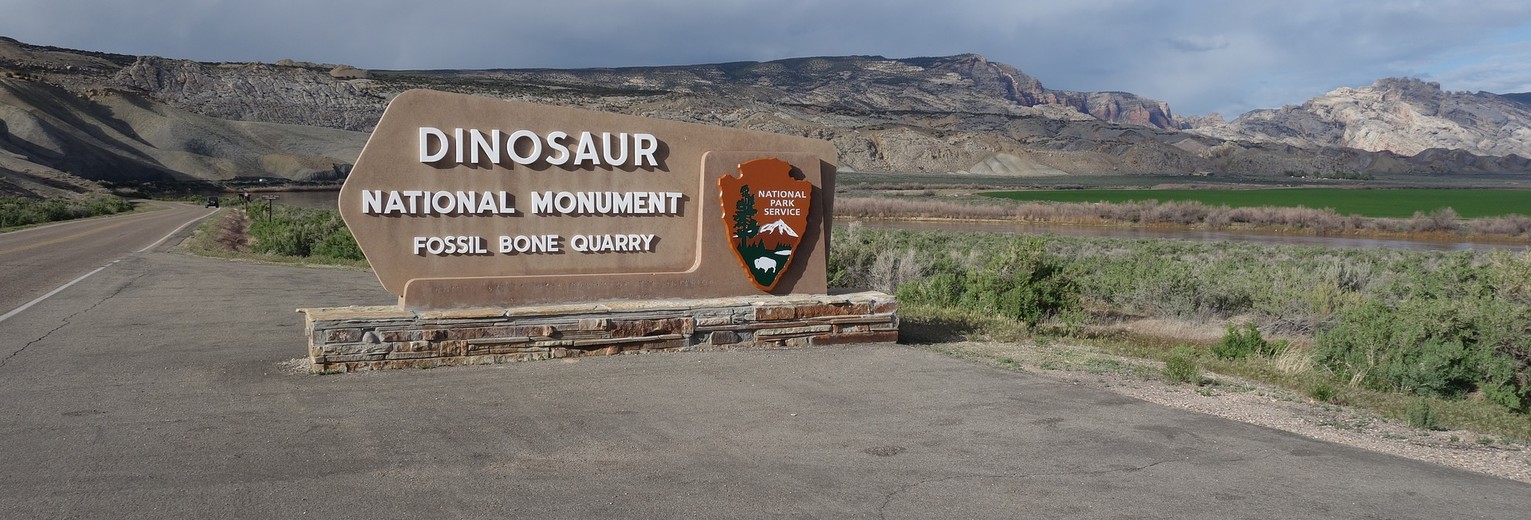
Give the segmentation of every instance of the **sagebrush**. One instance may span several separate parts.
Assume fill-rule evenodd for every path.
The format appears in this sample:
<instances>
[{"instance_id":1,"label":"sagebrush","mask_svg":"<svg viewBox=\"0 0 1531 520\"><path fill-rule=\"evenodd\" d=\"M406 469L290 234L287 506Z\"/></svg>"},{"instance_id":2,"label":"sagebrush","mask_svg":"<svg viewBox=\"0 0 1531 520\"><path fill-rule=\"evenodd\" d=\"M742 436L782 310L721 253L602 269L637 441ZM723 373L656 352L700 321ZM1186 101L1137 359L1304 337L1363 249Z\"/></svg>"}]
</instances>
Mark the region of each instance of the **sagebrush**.
<instances>
[{"instance_id":1,"label":"sagebrush","mask_svg":"<svg viewBox=\"0 0 1531 520\"><path fill-rule=\"evenodd\" d=\"M32 199L19 197L0 197L0 229L125 212L133 209L133 203L120 197L101 195L87 197L67 198Z\"/></svg>"},{"instance_id":2,"label":"sagebrush","mask_svg":"<svg viewBox=\"0 0 1531 520\"><path fill-rule=\"evenodd\" d=\"M252 242L251 247L254 252L286 256L332 258L346 260L362 260L364 257L354 238L346 228L337 211L332 210L310 209L276 204L270 216L255 212L247 230Z\"/></svg>"},{"instance_id":3,"label":"sagebrush","mask_svg":"<svg viewBox=\"0 0 1531 520\"><path fill-rule=\"evenodd\" d=\"M1329 248L1224 242L871 230L851 226L836 234L830 259L831 284L840 287L895 286L900 300L1007 316L1032 326L1089 309L1091 315L1226 321L1237 318L1248 323L1230 330L1213 354L1222 359L1275 358L1287 347L1283 342L1266 340L1263 331L1312 340L1313 368L1355 387L1448 399L1481 398L1511 411L1528 412L1531 376L1531 252L1482 251L1448 252ZM914 264L918 269L889 269Z\"/></svg>"}]
</instances>

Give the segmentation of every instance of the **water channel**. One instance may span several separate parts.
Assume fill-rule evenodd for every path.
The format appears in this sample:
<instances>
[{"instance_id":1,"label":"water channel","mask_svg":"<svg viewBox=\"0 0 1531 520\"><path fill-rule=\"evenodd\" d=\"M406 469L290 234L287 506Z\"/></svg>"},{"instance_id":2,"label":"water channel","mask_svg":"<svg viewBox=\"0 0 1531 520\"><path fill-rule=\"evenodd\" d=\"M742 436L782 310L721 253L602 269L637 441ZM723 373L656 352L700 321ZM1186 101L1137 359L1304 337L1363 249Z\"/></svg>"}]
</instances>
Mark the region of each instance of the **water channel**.
<instances>
[{"instance_id":1,"label":"water channel","mask_svg":"<svg viewBox=\"0 0 1531 520\"><path fill-rule=\"evenodd\" d=\"M1473 249L1505 249L1515 251L1527 250L1531 245L1524 241L1497 243L1454 241L1407 240L1403 239L1323 236L1248 231L1121 228L990 221L918 221L896 220L862 220L857 222L869 229L889 229L1026 234L1052 234L1070 236L1106 237L1136 239L1172 239L1251 242L1268 244L1317 246L1339 248L1385 248L1411 250L1459 251ZM302 207L333 209L337 207L337 191L309 191L305 192L256 193L257 200L262 195L276 195L278 203Z\"/></svg>"}]
</instances>

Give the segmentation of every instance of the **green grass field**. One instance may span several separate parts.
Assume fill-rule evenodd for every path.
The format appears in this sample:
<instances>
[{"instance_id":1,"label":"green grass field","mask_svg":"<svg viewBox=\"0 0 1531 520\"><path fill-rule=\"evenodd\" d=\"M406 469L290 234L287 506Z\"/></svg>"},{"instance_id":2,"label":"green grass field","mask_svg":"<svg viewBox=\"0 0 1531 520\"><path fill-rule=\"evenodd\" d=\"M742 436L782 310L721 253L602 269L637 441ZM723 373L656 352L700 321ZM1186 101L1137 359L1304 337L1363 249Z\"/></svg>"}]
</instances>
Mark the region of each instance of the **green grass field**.
<instances>
[{"instance_id":1,"label":"green grass field","mask_svg":"<svg viewBox=\"0 0 1531 520\"><path fill-rule=\"evenodd\" d=\"M1449 206L1464 218L1499 216L1510 214L1531 215L1531 191L1484 189L1354 189L1294 188L1290 189L1223 190L1081 190L988 192L982 195L1021 201L1087 202L1168 201L1198 201L1209 206L1252 207L1268 206L1285 207L1330 208L1343 215L1357 215L1371 217L1410 217L1417 211L1426 213Z\"/></svg>"}]
</instances>

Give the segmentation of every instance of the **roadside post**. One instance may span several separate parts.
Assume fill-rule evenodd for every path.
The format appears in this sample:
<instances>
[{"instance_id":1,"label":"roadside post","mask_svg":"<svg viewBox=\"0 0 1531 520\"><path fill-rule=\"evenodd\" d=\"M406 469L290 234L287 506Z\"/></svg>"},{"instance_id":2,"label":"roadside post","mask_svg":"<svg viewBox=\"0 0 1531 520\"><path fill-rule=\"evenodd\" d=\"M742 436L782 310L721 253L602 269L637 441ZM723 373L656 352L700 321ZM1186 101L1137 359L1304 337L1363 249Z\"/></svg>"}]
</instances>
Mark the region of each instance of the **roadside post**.
<instances>
[{"instance_id":1,"label":"roadside post","mask_svg":"<svg viewBox=\"0 0 1531 520\"><path fill-rule=\"evenodd\" d=\"M267 220L272 220L274 213L274 202L280 197L276 195L264 195L260 198L267 202L265 207Z\"/></svg>"}]
</instances>

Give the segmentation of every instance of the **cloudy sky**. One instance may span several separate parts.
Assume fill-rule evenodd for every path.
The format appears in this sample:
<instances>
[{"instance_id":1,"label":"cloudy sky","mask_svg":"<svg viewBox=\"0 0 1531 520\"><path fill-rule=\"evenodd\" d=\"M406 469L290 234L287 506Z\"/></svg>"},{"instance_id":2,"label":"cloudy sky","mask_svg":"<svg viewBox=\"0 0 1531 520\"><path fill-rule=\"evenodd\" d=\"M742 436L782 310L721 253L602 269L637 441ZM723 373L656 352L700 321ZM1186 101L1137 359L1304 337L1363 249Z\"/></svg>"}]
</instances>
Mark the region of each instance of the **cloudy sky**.
<instances>
[{"instance_id":1,"label":"cloudy sky","mask_svg":"<svg viewBox=\"0 0 1531 520\"><path fill-rule=\"evenodd\" d=\"M976 53L1020 68L1052 88L1093 91L1118 90L1168 101L1177 114L1219 112L1230 117L1251 109L1293 104L1342 86L1361 86L1381 77L1412 76L1437 81L1452 91L1531 92L1531 2L1524 0L817 0L559 0L540 2L501 0L0 0L0 34L30 43L129 54L217 61L276 61L284 58L382 69L429 68L603 67L689 64L855 54L907 57Z\"/></svg>"}]
</instances>

